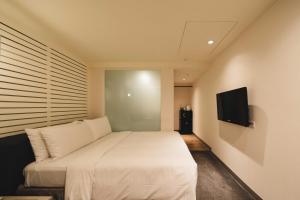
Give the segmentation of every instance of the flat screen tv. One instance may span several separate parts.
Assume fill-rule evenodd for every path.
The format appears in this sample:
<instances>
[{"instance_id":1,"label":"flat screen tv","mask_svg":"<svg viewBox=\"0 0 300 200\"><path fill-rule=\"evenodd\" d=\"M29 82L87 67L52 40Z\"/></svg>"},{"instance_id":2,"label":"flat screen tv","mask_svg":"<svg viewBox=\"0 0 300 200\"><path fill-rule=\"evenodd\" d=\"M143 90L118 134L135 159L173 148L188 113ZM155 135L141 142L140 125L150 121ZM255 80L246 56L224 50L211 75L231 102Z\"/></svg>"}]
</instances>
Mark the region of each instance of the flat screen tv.
<instances>
[{"instance_id":1,"label":"flat screen tv","mask_svg":"<svg viewBox=\"0 0 300 200\"><path fill-rule=\"evenodd\" d=\"M249 120L248 98L247 97L247 87L237 89L228 91L216 94L217 100L217 104L218 120L221 120L227 122L236 124L247 127L250 125Z\"/></svg>"}]
</instances>

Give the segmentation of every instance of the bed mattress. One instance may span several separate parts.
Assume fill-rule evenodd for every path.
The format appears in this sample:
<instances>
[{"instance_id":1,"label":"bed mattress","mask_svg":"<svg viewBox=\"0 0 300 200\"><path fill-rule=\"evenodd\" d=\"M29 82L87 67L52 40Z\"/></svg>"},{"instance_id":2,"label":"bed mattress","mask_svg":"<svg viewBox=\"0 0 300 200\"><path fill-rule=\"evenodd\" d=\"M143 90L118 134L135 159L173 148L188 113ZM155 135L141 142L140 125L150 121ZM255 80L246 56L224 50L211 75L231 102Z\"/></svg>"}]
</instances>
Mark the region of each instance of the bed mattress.
<instances>
[{"instance_id":1,"label":"bed mattress","mask_svg":"<svg viewBox=\"0 0 300 200\"><path fill-rule=\"evenodd\" d=\"M69 165L74 162L80 162L82 158L85 154L88 154L100 146L104 148L115 145L119 140L119 139L124 137L130 132L114 132L102 138L101 138L90 144L86 146L63 157L56 159L52 159L50 158L40 162L33 162L29 164L24 168L25 184L26 187L65 187L66 172Z\"/></svg>"},{"instance_id":2,"label":"bed mattress","mask_svg":"<svg viewBox=\"0 0 300 200\"><path fill-rule=\"evenodd\" d=\"M26 166L24 170L25 182L25 186L28 187L64 187L65 183L66 171L66 166L57 162L51 162L53 161L49 159L38 163L32 163Z\"/></svg>"},{"instance_id":3,"label":"bed mattress","mask_svg":"<svg viewBox=\"0 0 300 200\"><path fill-rule=\"evenodd\" d=\"M196 199L197 165L193 159L187 147L179 134L175 132L128 132L124 133L112 133L64 157L55 160L49 159L39 163L31 163L25 169L26 187L65 187L65 199L73 200L78 199L112 200L125 199L131 199L192 200Z\"/></svg>"}]
</instances>

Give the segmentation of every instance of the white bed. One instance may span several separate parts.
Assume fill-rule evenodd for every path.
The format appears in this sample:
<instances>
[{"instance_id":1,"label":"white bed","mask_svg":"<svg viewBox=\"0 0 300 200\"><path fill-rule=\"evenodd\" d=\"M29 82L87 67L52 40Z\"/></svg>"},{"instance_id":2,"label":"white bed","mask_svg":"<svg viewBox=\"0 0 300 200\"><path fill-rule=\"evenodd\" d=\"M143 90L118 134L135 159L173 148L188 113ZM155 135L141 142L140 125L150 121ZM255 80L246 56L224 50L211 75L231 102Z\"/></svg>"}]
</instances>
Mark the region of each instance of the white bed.
<instances>
[{"instance_id":1,"label":"white bed","mask_svg":"<svg viewBox=\"0 0 300 200\"><path fill-rule=\"evenodd\" d=\"M141 199L192 200L196 199L197 166L184 142L178 133L174 132L123 132L119 133L112 133L66 156L54 160L50 159L37 163L31 163L24 169L25 177L25 183L27 187L65 187L65 199L100 199L98 200Z\"/></svg>"}]
</instances>

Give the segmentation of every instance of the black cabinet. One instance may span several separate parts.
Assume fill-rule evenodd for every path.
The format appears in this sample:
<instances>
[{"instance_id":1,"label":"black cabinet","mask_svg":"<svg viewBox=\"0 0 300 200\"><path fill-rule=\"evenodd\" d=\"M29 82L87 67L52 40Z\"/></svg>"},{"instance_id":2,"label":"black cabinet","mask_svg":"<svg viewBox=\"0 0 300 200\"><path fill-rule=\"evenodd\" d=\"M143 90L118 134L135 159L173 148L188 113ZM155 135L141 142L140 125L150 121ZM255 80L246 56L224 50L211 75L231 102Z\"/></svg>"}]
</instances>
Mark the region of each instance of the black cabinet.
<instances>
[{"instance_id":1,"label":"black cabinet","mask_svg":"<svg viewBox=\"0 0 300 200\"><path fill-rule=\"evenodd\" d=\"M182 134L192 134L193 132L193 121L192 123L193 118L193 114L191 110L190 111L186 111L182 109L181 108L179 115L179 132Z\"/></svg>"}]
</instances>

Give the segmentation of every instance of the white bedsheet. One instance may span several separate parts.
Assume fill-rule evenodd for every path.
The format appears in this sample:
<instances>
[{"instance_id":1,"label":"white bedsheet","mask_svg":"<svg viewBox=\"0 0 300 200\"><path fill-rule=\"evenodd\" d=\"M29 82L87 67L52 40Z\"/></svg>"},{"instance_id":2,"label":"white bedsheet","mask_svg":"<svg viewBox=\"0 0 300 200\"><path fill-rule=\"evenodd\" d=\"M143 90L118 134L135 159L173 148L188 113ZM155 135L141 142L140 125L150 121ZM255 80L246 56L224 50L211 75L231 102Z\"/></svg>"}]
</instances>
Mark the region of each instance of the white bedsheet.
<instances>
[{"instance_id":1,"label":"white bedsheet","mask_svg":"<svg viewBox=\"0 0 300 200\"><path fill-rule=\"evenodd\" d=\"M154 132L133 132L125 136L116 143L105 150L98 153L94 152L88 155L83 162L74 163L67 168L65 200L88 200L92 199L99 200L115 200L126 199L130 200L141 199L180 200L196 200L197 166L182 139L178 133Z\"/></svg>"},{"instance_id":2,"label":"white bedsheet","mask_svg":"<svg viewBox=\"0 0 300 200\"><path fill-rule=\"evenodd\" d=\"M121 139L127 136L128 132L116 132L108 135L86 146L63 157L56 159L52 159L50 158L40 162L35 162L31 163L25 167L24 171L25 181L25 187L64 187L65 185L66 174L67 168L70 164L83 162L86 156L87 155L93 152L102 152L114 145Z\"/></svg>"},{"instance_id":3,"label":"white bedsheet","mask_svg":"<svg viewBox=\"0 0 300 200\"><path fill-rule=\"evenodd\" d=\"M172 200L196 200L197 166L180 135L174 132L133 132L131 133L118 133L110 134L90 145L65 157L59 161L55 160L56 164L59 163L66 168L65 200L118 200L123 199L134 200L149 199Z\"/></svg>"}]
</instances>

